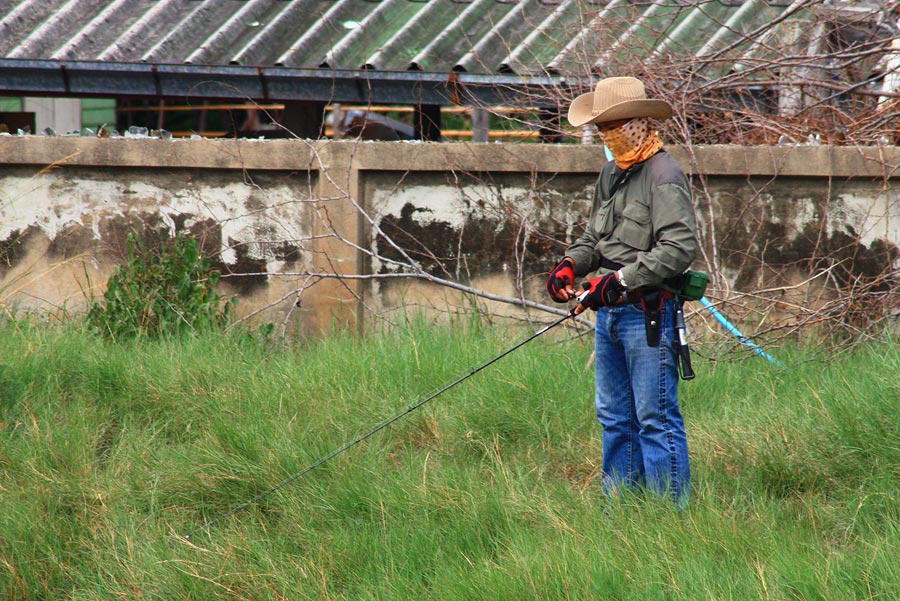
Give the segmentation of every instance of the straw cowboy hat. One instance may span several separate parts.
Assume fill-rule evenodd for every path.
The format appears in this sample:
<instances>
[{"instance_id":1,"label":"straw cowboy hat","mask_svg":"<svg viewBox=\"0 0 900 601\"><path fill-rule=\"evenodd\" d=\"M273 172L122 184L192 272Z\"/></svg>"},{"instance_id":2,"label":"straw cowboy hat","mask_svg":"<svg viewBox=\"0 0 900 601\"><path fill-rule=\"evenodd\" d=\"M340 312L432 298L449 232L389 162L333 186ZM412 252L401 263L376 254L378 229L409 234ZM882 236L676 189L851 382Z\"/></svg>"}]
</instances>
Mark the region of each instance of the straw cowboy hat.
<instances>
[{"instance_id":1,"label":"straw cowboy hat","mask_svg":"<svg viewBox=\"0 0 900 601\"><path fill-rule=\"evenodd\" d=\"M622 119L646 117L658 119L669 119L672 115L672 107L667 101L652 99L647 99L643 83L638 79L631 77L610 77L600 81L593 92L580 95L571 104L568 111L568 120L573 126L577 127L590 123L600 123Z\"/></svg>"}]
</instances>

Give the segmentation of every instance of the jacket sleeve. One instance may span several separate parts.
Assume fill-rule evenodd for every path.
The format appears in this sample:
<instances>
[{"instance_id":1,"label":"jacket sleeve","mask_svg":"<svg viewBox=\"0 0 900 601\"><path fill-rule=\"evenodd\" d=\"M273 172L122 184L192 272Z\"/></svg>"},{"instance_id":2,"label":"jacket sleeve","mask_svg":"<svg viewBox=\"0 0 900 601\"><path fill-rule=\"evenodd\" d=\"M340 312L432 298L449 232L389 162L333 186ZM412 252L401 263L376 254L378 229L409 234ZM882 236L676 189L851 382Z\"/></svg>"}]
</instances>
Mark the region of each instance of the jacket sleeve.
<instances>
[{"instance_id":1,"label":"jacket sleeve","mask_svg":"<svg viewBox=\"0 0 900 601\"><path fill-rule=\"evenodd\" d=\"M597 270L601 259L600 254L596 249L600 235L596 227L594 216L596 216L599 208L604 201L601 184L604 175L602 170L594 187L591 212L584 233L567 248L566 255L573 259L576 265L575 273L577 277L582 277Z\"/></svg>"},{"instance_id":2,"label":"jacket sleeve","mask_svg":"<svg viewBox=\"0 0 900 601\"><path fill-rule=\"evenodd\" d=\"M650 250L638 252L636 260L623 267L622 272L625 281L629 287L657 286L664 280L679 274L688 269L698 253L699 245L696 234L697 228L695 214L687 178L683 177L680 182L668 182L651 186L652 202L651 217L653 240Z\"/></svg>"}]
</instances>

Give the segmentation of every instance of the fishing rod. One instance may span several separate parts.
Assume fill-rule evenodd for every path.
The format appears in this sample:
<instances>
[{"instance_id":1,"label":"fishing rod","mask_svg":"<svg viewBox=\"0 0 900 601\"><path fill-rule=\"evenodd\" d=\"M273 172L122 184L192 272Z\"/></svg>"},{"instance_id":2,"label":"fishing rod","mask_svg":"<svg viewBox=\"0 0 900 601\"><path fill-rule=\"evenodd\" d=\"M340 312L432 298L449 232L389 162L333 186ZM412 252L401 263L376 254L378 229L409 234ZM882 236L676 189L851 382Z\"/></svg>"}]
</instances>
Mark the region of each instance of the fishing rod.
<instances>
[{"instance_id":1,"label":"fishing rod","mask_svg":"<svg viewBox=\"0 0 900 601\"><path fill-rule=\"evenodd\" d=\"M189 539L198 532L206 531L222 521L233 516L301 478L310 472L366 440L414 411L528 343L561 324L566 320L575 317L574 309L556 321L545 326L514 346L475 368L423 399L411 405L401 412L387 419L355 439L330 452L292 475L248 500L224 512L203 524L185 533L182 537Z\"/></svg>"}]
</instances>

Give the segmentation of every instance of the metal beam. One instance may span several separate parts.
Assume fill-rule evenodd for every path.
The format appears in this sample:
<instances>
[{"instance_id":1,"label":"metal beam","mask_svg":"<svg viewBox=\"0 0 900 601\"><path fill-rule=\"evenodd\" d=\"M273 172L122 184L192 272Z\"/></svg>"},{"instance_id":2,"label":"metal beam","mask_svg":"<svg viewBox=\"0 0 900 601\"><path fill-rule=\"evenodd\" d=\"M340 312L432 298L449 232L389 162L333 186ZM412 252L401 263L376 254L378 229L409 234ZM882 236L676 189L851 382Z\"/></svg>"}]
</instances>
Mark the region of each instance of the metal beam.
<instances>
[{"instance_id":1,"label":"metal beam","mask_svg":"<svg viewBox=\"0 0 900 601\"><path fill-rule=\"evenodd\" d=\"M333 69L303 69L280 67L213 66L130 63L0 59L0 96L136 97L158 99L249 99L257 101L289 101L294 100L375 104L499 106L533 106L547 97L550 89L566 87L570 84L565 78L548 76L491 75L410 71L347 70Z\"/></svg>"}]
</instances>

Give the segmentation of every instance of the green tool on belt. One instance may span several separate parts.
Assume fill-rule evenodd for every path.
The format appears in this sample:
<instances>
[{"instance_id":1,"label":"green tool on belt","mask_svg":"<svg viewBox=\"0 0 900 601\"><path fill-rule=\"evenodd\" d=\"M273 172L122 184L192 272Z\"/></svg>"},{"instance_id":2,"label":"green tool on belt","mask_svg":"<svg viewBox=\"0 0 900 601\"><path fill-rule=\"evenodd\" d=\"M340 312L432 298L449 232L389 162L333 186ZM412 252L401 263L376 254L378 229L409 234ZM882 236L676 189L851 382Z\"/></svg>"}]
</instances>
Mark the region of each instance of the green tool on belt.
<instances>
[{"instance_id":1,"label":"green tool on belt","mask_svg":"<svg viewBox=\"0 0 900 601\"><path fill-rule=\"evenodd\" d=\"M676 289L676 293L680 299L690 301L700 300L703 296L710 280L709 274L701 271L689 269L679 276Z\"/></svg>"},{"instance_id":2,"label":"green tool on belt","mask_svg":"<svg viewBox=\"0 0 900 601\"><path fill-rule=\"evenodd\" d=\"M675 336L674 346L676 353L676 360L681 378L688 381L695 377L690 358L690 351L687 340L686 329L683 307L683 301L691 301L700 300L703 296L710 279L707 273L695 270L688 270L676 278L675 284L676 296L674 320Z\"/></svg>"}]
</instances>

